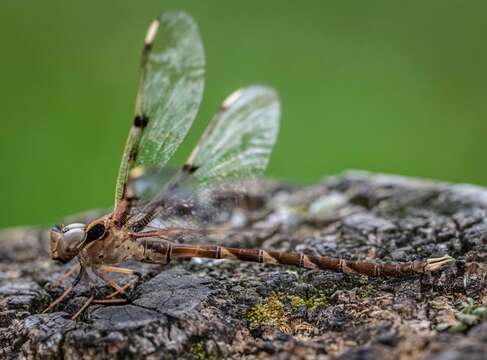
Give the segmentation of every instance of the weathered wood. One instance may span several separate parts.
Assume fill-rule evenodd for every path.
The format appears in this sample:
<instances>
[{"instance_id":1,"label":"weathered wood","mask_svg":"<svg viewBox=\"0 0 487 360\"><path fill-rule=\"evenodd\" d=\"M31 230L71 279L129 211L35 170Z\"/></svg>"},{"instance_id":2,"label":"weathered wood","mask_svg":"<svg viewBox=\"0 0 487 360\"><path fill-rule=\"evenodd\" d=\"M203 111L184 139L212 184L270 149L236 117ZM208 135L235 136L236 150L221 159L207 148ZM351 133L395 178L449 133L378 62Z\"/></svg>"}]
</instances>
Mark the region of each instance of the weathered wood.
<instances>
[{"instance_id":1,"label":"weathered wood","mask_svg":"<svg viewBox=\"0 0 487 360\"><path fill-rule=\"evenodd\" d=\"M69 318L90 295L86 286L82 284L50 314L39 313L71 283L66 279L60 288L48 290L49 284L71 265L59 266L48 259L46 231L28 228L5 230L0 235L0 358L139 358L150 356L157 358L269 358L310 357L354 359L374 358L449 359L480 359L487 351L487 321L482 319L487 301L486 279L487 271L487 189L468 185L454 185L394 176L350 172L311 186L298 188L274 183L263 183L253 189L247 202L253 209L233 215L248 226L246 231L222 239L220 245L232 247L263 248L269 250L295 250L311 255L338 257L355 260L394 261L411 261L449 254L459 260L455 265L439 273L395 279L375 279L349 274L250 263L210 260L174 261L162 270L156 266L134 264L144 275L145 282L130 293L129 303L121 305L91 305L77 323ZM109 292L109 288L99 285L100 294ZM121 282L127 277L113 276Z\"/></svg>"}]
</instances>

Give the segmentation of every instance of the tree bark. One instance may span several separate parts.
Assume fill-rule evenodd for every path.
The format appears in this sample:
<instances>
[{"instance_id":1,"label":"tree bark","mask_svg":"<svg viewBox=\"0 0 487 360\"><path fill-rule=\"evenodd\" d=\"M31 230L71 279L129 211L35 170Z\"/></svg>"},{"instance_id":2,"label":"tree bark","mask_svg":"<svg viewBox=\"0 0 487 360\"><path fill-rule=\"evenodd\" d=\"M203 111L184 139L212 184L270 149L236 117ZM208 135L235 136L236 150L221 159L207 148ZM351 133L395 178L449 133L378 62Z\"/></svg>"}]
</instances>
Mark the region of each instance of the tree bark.
<instances>
[{"instance_id":1,"label":"tree bark","mask_svg":"<svg viewBox=\"0 0 487 360\"><path fill-rule=\"evenodd\" d=\"M245 208L234 211L232 219L244 224L245 230L222 238L220 245L304 252L309 255L340 257L347 259L400 262L449 255L457 260L453 265L438 273L400 278L369 278L359 275L232 261L210 260L183 260L161 267L134 263L130 265L144 274L144 282L130 291L127 305L91 305L77 322L69 319L89 296L88 286L82 284L50 314L41 314L51 301L70 285L72 277L53 290L48 288L71 264L57 265L49 259L47 230L27 227L3 230L0 235L0 357L9 359L36 358L48 359L163 358L211 359L238 358L406 359L483 359L487 353L487 291L486 287L487 267L487 190L473 185L450 184L389 175L348 172L316 184L300 187L273 182L262 182L250 189ZM99 293L108 292L107 287L99 283Z\"/></svg>"}]
</instances>

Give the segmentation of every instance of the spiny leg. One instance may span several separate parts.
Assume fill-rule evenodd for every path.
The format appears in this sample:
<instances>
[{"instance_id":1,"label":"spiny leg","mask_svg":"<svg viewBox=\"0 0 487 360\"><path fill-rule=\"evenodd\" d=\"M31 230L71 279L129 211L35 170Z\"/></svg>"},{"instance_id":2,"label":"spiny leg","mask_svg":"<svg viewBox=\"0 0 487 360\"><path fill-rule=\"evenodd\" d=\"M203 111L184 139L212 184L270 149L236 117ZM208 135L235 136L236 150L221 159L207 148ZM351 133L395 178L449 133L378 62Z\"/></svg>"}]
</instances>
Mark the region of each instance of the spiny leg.
<instances>
[{"instance_id":1,"label":"spiny leg","mask_svg":"<svg viewBox=\"0 0 487 360\"><path fill-rule=\"evenodd\" d=\"M72 314L71 320L75 320L87 309L90 304L117 304L124 303L127 301L124 299L118 299L100 300L95 299L96 294L92 294L79 310L73 315Z\"/></svg>"},{"instance_id":2,"label":"spiny leg","mask_svg":"<svg viewBox=\"0 0 487 360\"><path fill-rule=\"evenodd\" d=\"M55 281L49 286L48 290L51 290L56 287L60 285L64 280L68 278L78 270L79 264L77 263L75 263L62 275Z\"/></svg>"},{"instance_id":3,"label":"spiny leg","mask_svg":"<svg viewBox=\"0 0 487 360\"><path fill-rule=\"evenodd\" d=\"M124 299L112 299L104 300L96 299L96 289L95 284L90 281L89 284L92 294L79 310L70 318L75 321L87 308L91 304L95 303L100 304L106 304L123 303L127 301ZM113 288L120 292L124 296L124 289L119 286L115 281L104 272L99 269L94 269L94 273ZM120 268L120 272L127 273L127 271L131 271L130 269L126 269ZM112 271L118 268L107 266Z\"/></svg>"},{"instance_id":4,"label":"spiny leg","mask_svg":"<svg viewBox=\"0 0 487 360\"><path fill-rule=\"evenodd\" d=\"M127 303L127 300L125 299L94 299L92 302L92 304L122 304Z\"/></svg>"},{"instance_id":5,"label":"spiny leg","mask_svg":"<svg viewBox=\"0 0 487 360\"><path fill-rule=\"evenodd\" d=\"M51 303L42 313L46 313L50 311L58 304L62 301L73 291L74 287L78 284L82 277L84 273L84 269L82 267L79 272L72 285L68 288L57 298L52 302Z\"/></svg>"},{"instance_id":6,"label":"spiny leg","mask_svg":"<svg viewBox=\"0 0 487 360\"><path fill-rule=\"evenodd\" d=\"M74 288L74 286L71 286L64 291L62 295L61 295L53 301L51 303L42 313L46 313L50 312L53 308L63 300L71 293Z\"/></svg>"},{"instance_id":7,"label":"spiny leg","mask_svg":"<svg viewBox=\"0 0 487 360\"><path fill-rule=\"evenodd\" d=\"M120 288L124 291L125 291L132 286L137 284L140 281L137 279L134 279L130 280ZM117 290L115 290L115 291L108 295L106 297L103 301L107 300L112 299L119 294L122 294ZM126 301L125 298L124 301Z\"/></svg>"},{"instance_id":8,"label":"spiny leg","mask_svg":"<svg viewBox=\"0 0 487 360\"><path fill-rule=\"evenodd\" d=\"M95 284L93 283L82 266L77 276L72 285L68 288L45 309L42 313L46 313L50 311L71 293L82 278L85 278L92 292L92 294L79 310L70 318L75 321L86 309L91 303L106 304L126 303L126 299L112 299L112 298L100 300L95 299L96 295L93 292L95 288ZM125 290L133 284L130 280L124 287L120 287L113 279L103 272L103 271L116 272L131 275L136 275L140 278L140 274L134 270L109 266L103 266L98 269L94 273L116 290L114 294L125 294ZM104 270L100 271L100 268ZM72 272L72 269L68 270Z\"/></svg>"},{"instance_id":9,"label":"spiny leg","mask_svg":"<svg viewBox=\"0 0 487 360\"><path fill-rule=\"evenodd\" d=\"M127 268L118 267L105 265L100 265L102 266L97 267L97 269L103 271L107 272L120 273L130 275L137 275L135 276L140 277L143 275L142 274L134 270Z\"/></svg>"},{"instance_id":10,"label":"spiny leg","mask_svg":"<svg viewBox=\"0 0 487 360\"><path fill-rule=\"evenodd\" d=\"M124 268L104 265L102 265L97 268L98 271L107 272L119 273L127 275L134 275L138 278L130 280L118 289L112 286L116 290L104 298L106 300L114 298L117 294L124 294L127 289L134 285L138 283L142 277L142 274L134 270L128 268Z\"/></svg>"},{"instance_id":11,"label":"spiny leg","mask_svg":"<svg viewBox=\"0 0 487 360\"><path fill-rule=\"evenodd\" d=\"M107 299L109 300L96 299L96 289L95 284L90 281L88 281L91 291L91 295L88 299L83 305L70 319L76 320L87 308L90 304L107 304L124 303L127 301L124 299ZM96 268L93 272L112 287L118 290L123 290L113 279L103 272ZM126 269L120 268L123 270L129 270L131 269ZM121 295L124 295L123 291Z\"/></svg>"},{"instance_id":12,"label":"spiny leg","mask_svg":"<svg viewBox=\"0 0 487 360\"><path fill-rule=\"evenodd\" d=\"M125 291L122 287L115 282L109 275L99 269L95 269L94 271L97 276L99 277L111 287L114 289L123 296L125 297L126 296Z\"/></svg>"},{"instance_id":13,"label":"spiny leg","mask_svg":"<svg viewBox=\"0 0 487 360\"><path fill-rule=\"evenodd\" d=\"M76 320L86 309L93 301L95 296L93 295L91 295L88 299L83 305L71 318L71 320Z\"/></svg>"}]
</instances>

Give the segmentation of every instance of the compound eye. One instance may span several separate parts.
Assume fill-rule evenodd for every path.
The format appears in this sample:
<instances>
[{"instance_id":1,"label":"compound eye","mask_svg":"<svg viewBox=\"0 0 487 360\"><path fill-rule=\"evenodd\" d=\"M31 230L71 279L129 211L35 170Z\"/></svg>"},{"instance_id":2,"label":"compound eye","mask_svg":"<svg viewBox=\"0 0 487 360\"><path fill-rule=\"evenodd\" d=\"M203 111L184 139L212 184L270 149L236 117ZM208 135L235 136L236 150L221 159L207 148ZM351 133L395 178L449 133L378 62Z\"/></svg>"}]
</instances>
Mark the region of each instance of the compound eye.
<instances>
[{"instance_id":1,"label":"compound eye","mask_svg":"<svg viewBox=\"0 0 487 360\"><path fill-rule=\"evenodd\" d=\"M106 230L104 225L101 223L97 223L90 227L87 232L87 236L86 238L87 242L89 242L100 239L104 236Z\"/></svg>"},{"instance_id":2,"label":"compound eye","mask_svg":"<svg viewBox=\"0 0 487 360\"><path fill-rule=\"evenodd\" d=\"M78 229L83 229L83 231L86 227L86 225L82 223L72 223L62 228L62 231L65 233L71 230Z\"/></svg>"},{"instance_id":3,"label":"compound eye","mask_svg":"<svg viewBox=\"0 0 487 360\"><path fill-rule=\"evenodd\" d=\"M72 227L68 226L63 229L64 234L64 238L68 246L72 244L78 244L84 241L86 234L85 227Z\"/></svg>"}]
</instances>

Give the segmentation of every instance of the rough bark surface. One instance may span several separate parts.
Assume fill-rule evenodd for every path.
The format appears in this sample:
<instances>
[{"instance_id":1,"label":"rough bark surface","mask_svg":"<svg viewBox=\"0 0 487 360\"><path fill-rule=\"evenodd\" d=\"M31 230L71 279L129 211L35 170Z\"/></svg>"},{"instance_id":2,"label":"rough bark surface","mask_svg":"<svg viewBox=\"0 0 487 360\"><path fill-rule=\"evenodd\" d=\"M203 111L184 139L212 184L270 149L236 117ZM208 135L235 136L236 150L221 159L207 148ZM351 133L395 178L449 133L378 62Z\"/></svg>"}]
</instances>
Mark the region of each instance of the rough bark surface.
<instances>
[{"instance_id":1,"label":"rough bark surface","mask_svg":"<svg viewBox=\"0 0 487 360\"><path fill-rule=\"evenodd\" d=\"M70 266L54 264L48 257L47 231L43 229L15 228L0 232L0 358L77 358L90 359L121 358L168 358L209 359L230 358L413 359L485 359L487 351L486 289L485 285L487 253L487 190L470 185L455 185L394 176L349 172L318 184L300 188L266 182L250 191L249 202L254 209L234 213L249 230L221 240L224 245L282 250L296 250L311 254L381 261L406 261L449 254L459 260L456 264L437 274L399 279L375 279L349 274L270 266L260 264L209 260L179 261L164 267L132 264L144 273L145 282L131 291L129 303L121 305L92 305L77 322L69 318L88 297L88 288L82 284L50 314L40 314L45 307L69 285L72 278L63 282L60 287L49 290L49 285ZM100 283L100 293L109 290Z\"/></svg>"}]
</instances>

